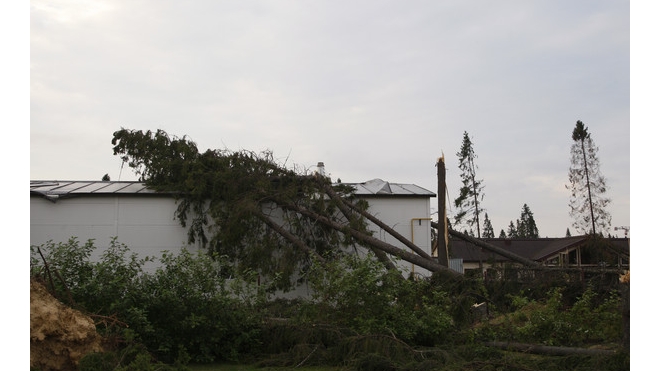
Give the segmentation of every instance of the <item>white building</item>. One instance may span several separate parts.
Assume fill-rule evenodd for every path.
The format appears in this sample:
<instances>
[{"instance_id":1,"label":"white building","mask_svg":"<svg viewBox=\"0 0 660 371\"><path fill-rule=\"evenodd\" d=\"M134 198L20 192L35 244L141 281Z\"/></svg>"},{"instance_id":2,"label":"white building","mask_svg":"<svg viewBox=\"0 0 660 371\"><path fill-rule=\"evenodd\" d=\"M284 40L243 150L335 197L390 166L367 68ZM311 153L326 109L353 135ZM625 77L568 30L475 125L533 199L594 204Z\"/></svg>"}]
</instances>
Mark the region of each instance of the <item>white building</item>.
<instances>
[{"instance_id":1,"label":"white building","mask_svg":"<svg viewBox=\"0 0 660 371\"><path fill-rule=\"evenodd\" d=\"M175 215L177 205L173 196L148 189L143 183L130 181L30 181L30 245L42 245L49 241L64 242L75 236L82 243L93 238L99 254L108 247L113 237L117 237L117 241L126 245L140 257L160 256L162 251L178 252L183 246L193 250L200 247L187 245L188 227L182 227ZM431 233L430 200L435 194L416 185L384 182L380 178L362 183L348 183L356 188L356 195L368 201L370 213L431 255L432 248ZM408 250L406 246L372 223L371 228L374 232L374 236L392 245ZM405 262L399 262L399 266L408 273L428 275L429 271Z\"/></svg>"}]
</instances>

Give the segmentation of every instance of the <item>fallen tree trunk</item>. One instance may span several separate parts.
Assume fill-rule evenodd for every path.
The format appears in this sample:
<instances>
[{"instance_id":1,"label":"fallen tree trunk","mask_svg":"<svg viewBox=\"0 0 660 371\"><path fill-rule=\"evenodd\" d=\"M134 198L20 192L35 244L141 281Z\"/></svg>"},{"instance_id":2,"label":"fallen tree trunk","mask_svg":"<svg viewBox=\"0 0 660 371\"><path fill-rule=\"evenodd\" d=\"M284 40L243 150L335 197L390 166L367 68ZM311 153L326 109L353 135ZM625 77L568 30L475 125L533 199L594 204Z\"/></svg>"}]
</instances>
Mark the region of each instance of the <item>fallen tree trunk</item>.
<instances>
[{"instance_id":1,"label":"fallen tree trunk","mask_svg":"<svg viewBox=\"0 0 660 371\"><path fill-rule=\"evenodd\" d=\"M508 258L514 261L522 264L529 267L535 267L543 269L545 267L539 263L520 256L511 252L501 248L478 239L456 231L449 228L449 234L455 237L462 239L475 245L497 254ZM438 224L432 221L432 227L438 228Z\"/></svg>"},{"instance_id":2,"label":"fallen tree trunk","mask_svg":"<svg viewBox=\"0 0 660 371\"><path fill-rule=\"evenodd\" d=\"M510 350L518 352L560 356L567 355L573 355L577 354L584 355L611 355L616 353L616 350L606 349L580 348L572 347L547 346L543 345L521 343L503 342L486 342L485 345L506 350Z\"/></svg>"},{"instance_id":3,"label":"fallen tree trunk","mask_svg":"<svg viewBox=\"0 0 660 371\"><path fill-rule=\"evenodd\" d=\"M302 215L324 224L336 230L350 235L354 238L370 247L398 257L406 261L433 272L438 272L440 271L449 272L456 275L461 275L453 271L448 268L441 265L433 259L428 259L404 250L395 246L382 241L372 236L354 229L347 225L338 223L326 217L310 211L306 209L293 204L280 204L284 208L298 212Z\"/></svg>"},{"instance_id":4,"label":"fallen tree trunk","mask_svg":"<svg viewBox=\"0 0 660 371\"><path fill-rule=\"evenodd\" d=\"M371 214L364 210L359 209L356 205L338 196L328 183L325 187L326 193L332 198L343 213L348 217L347 213L351 213L349 209L348 211L345 206L348 206L351 210L355 211L369 220L388 233L420 256L427 259L433 259L430 255L392 228Z\"/></svg>"}]
</instances>

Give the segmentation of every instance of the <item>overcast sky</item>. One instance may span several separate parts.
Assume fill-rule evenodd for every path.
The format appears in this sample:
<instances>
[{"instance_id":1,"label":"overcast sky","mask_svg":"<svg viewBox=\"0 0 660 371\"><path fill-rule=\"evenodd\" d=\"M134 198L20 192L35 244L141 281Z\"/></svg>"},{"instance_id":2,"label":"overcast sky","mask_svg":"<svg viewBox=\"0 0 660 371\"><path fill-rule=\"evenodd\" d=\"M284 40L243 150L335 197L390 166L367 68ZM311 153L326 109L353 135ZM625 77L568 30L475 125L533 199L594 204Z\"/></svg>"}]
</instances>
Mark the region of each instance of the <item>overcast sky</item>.
<instances>
[{"instance_id":1,"label":"overcast sky","mask_svg":"<svg viewBox=\"0 0 660 371\"><path fill-rule=\"evenodd\" d=\"M162 130L179 137L187 135L203 152L206 148L256 151L271 150L280 162L312 169L321 160L332 179L359 183L376 178L399 183L413 183L437 193L435 160L444 154L447 168L448 200L456 199L460 185L457 154L466 130L472 139L485 195L483 203L497 235L519 217L524 203L530 207L542 237L563 237L570 224L567 184L572 130L577 120L584 121L600 151L601 173L608 179L612 227L630 225L630 2L617 0L571 1L222 1L149 1L31 0L30 11L30 180L100 180L107 172L113 181L137 179L112 152L112 133L119 129ZM432 213L437 210L437 199L432 199Z\"/></svg>"}]
</instances>

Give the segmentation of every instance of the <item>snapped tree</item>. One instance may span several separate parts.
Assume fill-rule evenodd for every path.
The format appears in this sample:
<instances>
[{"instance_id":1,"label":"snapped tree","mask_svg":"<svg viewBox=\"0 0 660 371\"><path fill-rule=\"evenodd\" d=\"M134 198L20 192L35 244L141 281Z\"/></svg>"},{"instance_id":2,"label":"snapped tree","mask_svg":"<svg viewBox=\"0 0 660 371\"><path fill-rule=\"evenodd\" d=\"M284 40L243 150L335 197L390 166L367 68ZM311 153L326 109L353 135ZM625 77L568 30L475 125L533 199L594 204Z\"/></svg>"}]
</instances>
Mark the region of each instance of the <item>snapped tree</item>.
<instances>
[{"instance_id":1,"label":"snapped tree","mask_svg":"<svg viewBox=\"0 0 660 371\"><path fill-rule=\"evenodd\" d=\"M607 189L606 180L600 172L600 162L597 154L599 149L595 145L587 128L582 121L578 120L572 134L573 143L570 152L571 164L569 170L569 180L570 184L565 186L571 193L569 202L570 216L574 219L573 227L586 234L606 233L611 223L611 217L606 208L611 200L605 196Z\"/></svg>"},{"instance_id":2,"label":"snapped tree","mask_svg":"<svg viewBox=\"0 0 660 371\"><path fill-rule=\"evenodd\" d=\"M172 137L162 130L152 131L121 129L113 134L113 151L127 163L147 186L155 190L175 194L178 202L176 215L182 226L188 227L189 243L198 242L209 250L233 261L241 269L252 269L280 283L276 287L287 290L306 272L314 261L322 264L348 252L347 248L361 246L370 250L387 267L393 269L392 256L432 271L448 270L418 247L382 223L368 212L368 203L355 197L353 187L345 184L332 184L327 177L286 168L276 163L271 152L256 153L248 151L208 150L200 154L195 143L187 138ZM377 224L408 248L403 249L373 237L368 227L368 221Z\"/></svg>"},{"instance_id":3,"label":"snapped tree","mask_svg":"<svg viewBox=\"0 0 660 371\"><path fill-rule=\"evenodd\" d=\"M471 232L474 225L477 230L476 237L481 239L481 233L479 217L483 210L480 204L484 197L482 180L477 179L476 173L477 167L475 163L477 156L474 151L472 142L467 132L464 132L462 145L458 153L460 174L462 185L459 192L459 196L453 201L456 208L456 212L454 217L456 230L463 223L469 227Z\"/></svg>"}]
</instances>

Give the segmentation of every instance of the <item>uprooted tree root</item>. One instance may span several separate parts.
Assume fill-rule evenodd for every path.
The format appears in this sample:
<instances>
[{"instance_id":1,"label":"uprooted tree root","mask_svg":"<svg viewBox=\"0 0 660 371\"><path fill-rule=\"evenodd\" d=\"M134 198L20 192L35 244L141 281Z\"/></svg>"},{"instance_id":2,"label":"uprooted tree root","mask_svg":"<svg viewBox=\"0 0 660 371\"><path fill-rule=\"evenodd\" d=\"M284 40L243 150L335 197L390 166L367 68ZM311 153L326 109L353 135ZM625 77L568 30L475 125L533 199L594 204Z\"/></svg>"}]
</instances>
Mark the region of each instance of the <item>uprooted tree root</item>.
<instances>
[{"instance_id":1,"label":"uprooted tree root","mask_svg":"<svg viewBox=\"0 0 660 371\"><path fill-rule=\"evenodd\" d=\"M88 316L77 310L67 307L50 294L44 286L35 280L31 280L30 287L30 367L43 371L58 370L77 370L78 363L85 354L102 351L102 338L96 331L96 327L93 320Z\"/></svg>"}]
</instances>

